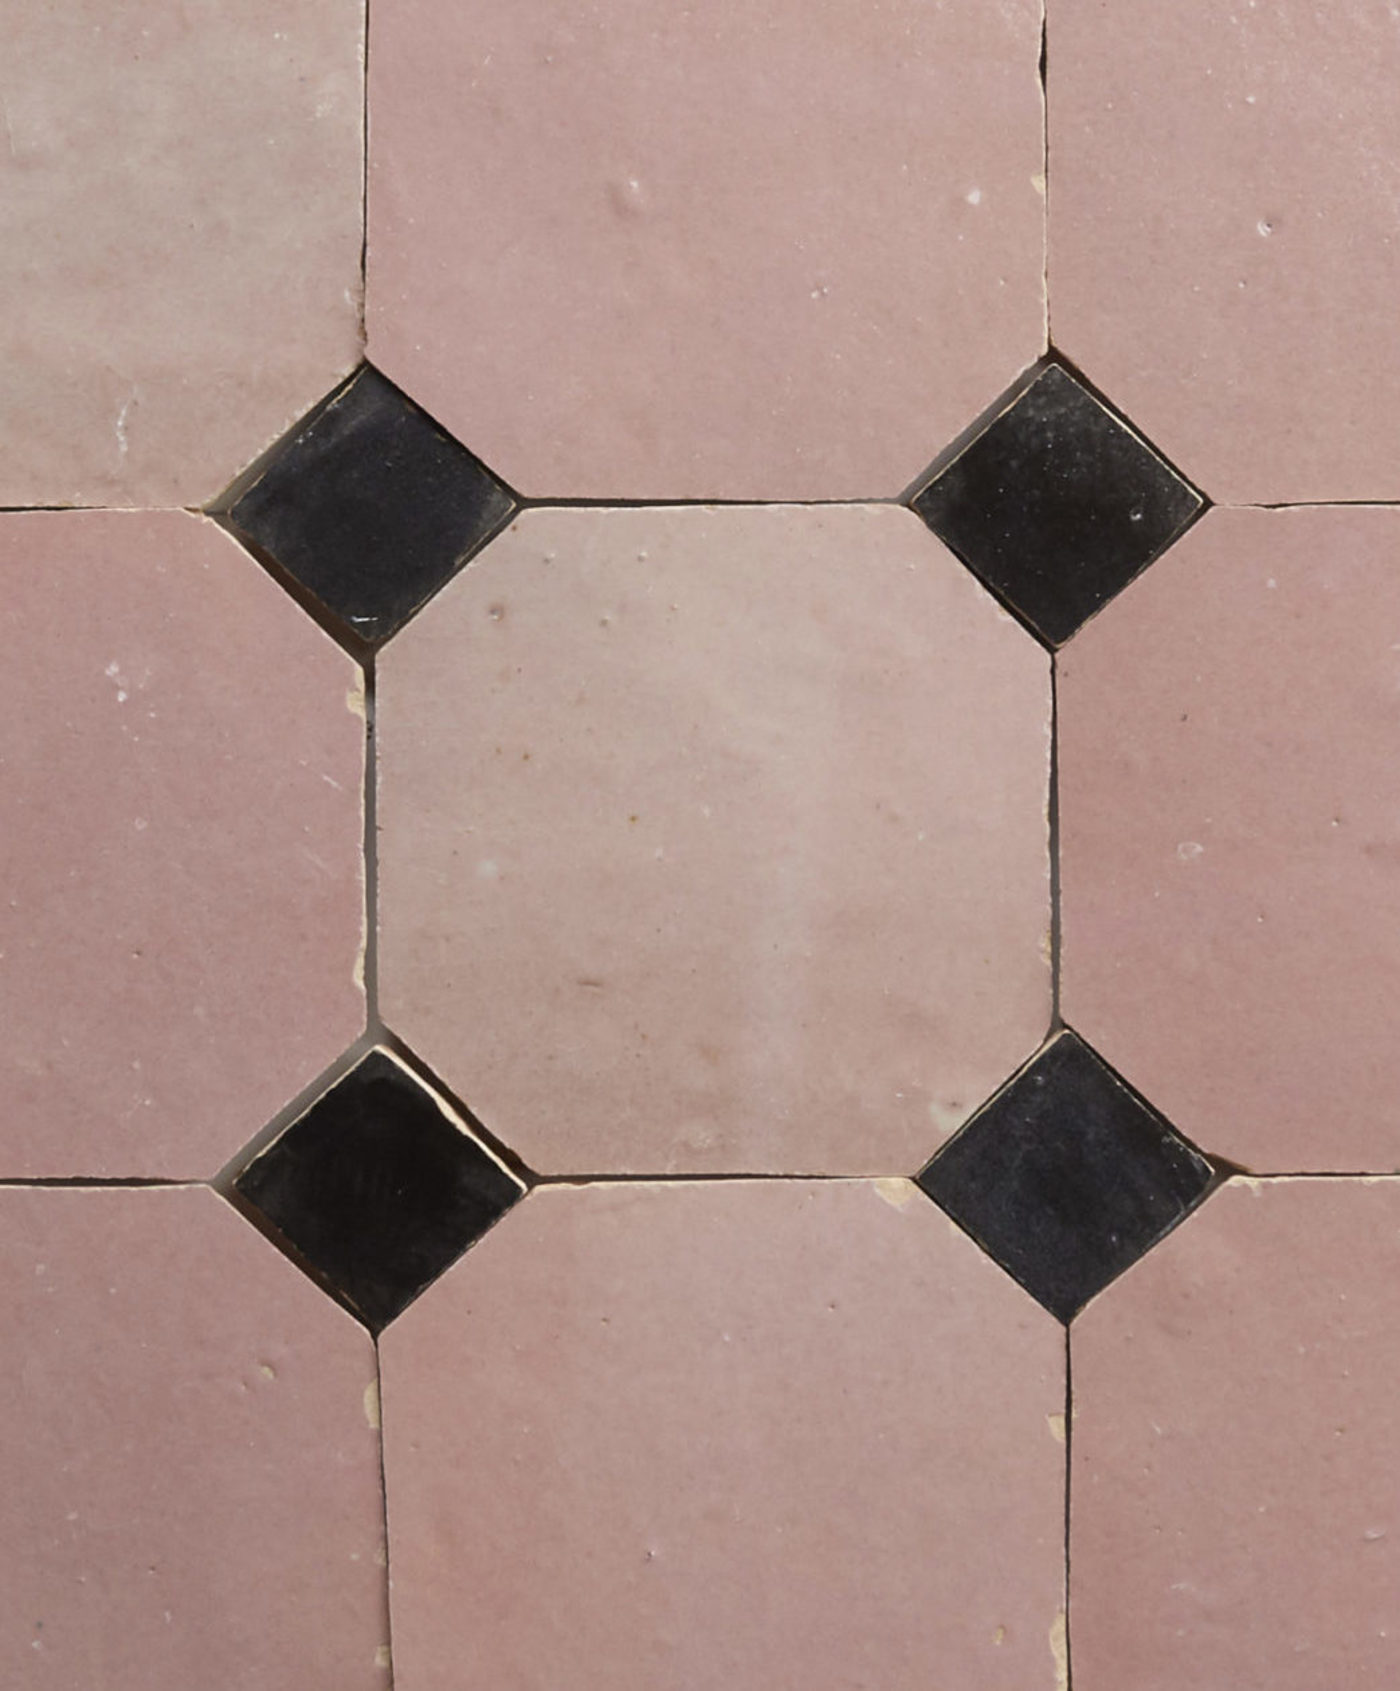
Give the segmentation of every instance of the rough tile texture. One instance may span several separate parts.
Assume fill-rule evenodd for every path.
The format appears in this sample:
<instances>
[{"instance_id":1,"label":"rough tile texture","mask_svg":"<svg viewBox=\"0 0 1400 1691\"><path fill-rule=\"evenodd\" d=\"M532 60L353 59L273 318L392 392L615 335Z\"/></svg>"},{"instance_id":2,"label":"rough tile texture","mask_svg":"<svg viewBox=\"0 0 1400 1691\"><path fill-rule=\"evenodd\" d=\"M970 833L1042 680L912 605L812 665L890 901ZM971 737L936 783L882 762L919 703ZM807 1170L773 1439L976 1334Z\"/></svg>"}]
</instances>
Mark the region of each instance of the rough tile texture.
<instances>
[{"instance_id":1,"label":"rough tile texture","mask_svg":"<svg viewBox=\"0 0 1400 1691\"><path fill-rule=\"evenodd\" d=\"M5 41L4 144L0 151L0 504L194 505L206 501L356 361L359 346L362 142L362 11L344 0L242 0L236 5L150 0L126 7L90 0L47 6L0 0L0 37Z\"/></svg>"},{"instance_id":2,"label":"rough tile texture","mask_svg":"<svg viewBox=\"0 0 1400 1691\"><path fill-rule=\"evenodd\" d=\"M1180 1139L1171 1126L1131 1092L1072 1031L1064 1031L1056 1038L932 1160L919 1176L919 1185L1057 1317L1067 1322L1084 1302L1137 1260L1199 1202L1214 1174L1208 1162Z\"/></svg>"},{"instance_id":3,"label":"rough tile texture","mask_svg":"<svg viewBox=\"0 0 1400 1691\"><path fill-rule=\"evenodd\" d=\"M1000 598L1051 645L1064 641L1175 538L1201 507L1201 497L1066 369L1051 364L933 479L913 501L915 510Z\"/></svg>"},{"instance_id":4,"label":"rough tile texture","mask_svg":"<svg viewBox=\"0 0 1400 1691\"><path fill-rule=\"evenodd\" d=\"M1400 1270L1400 1184L1382 1181L1231 1183L1170 1239L1091 1306L1071 1330L1075 1411L1072 1445L1072 1625L1075 1691L1154 1691L1171 1686L1231 1687L1241 1691L1317 1691L1321 1686L1382 1687L1395 1684L1400 1643L1400 1534L1397 1530L1395 1476L1400 1449L1394 1409L1400 1318L1393 1290Z\"/></svg>"},{"instance_id":5,"label":"rough tile texture","mask_svg":"<svg viewBox=\"0 0 1400 1691\"><path fill-rule=\"evenodd\" d=\"M653 0L578 11L492 0L402 0L370 12L369 356L521 492L538 496L799 499L893 497L1044 348L1042 99L1038 82L1041 12L1036 1L891 1L877 8L721 0L689 9Z\"/></svg>"},{"instance_id":6,"label":"rough tile texture","mask_svg":"<svg viewBox=\"0 0 1400 1691\"><path fill-rule=\"evenodd\" d=\"M1047 833L1048 658L908 512L893 507L527 512L387 647L379 665L381 1000L386 1019L499 1137L541 1172L910 1172L1040 1042L1049 1018Z\"/></svg>"},{"instance_id":7,"label":"rough tile texture","mask_svg":"<svg viewBox=\"0 0 1400 1691\"><path fill-rule=\"evenodd\" d=\"M1400 370L1400 340L1388 328L1388 304L1400 286L1395 210L1400 181L1394 138L1400 118L1400 27L1388 3L1334 9L1299 0L1222 7L1211 0L1188 0L1149 20L1135 0L1062 0L1050 10L1048 58L1051 180L1050 319L1054 338L1210 497L1226 503L1400 498L1400 462L1393 421Z\"/></svg>"},{"instance_id":8,"label":"rough tile texture","mask_svg":"<svg viewBox=\"0 0 1400 1691\"><path fill-rule=\"evenodd\" d=\"M1400 990L1400 846L1395 803L1397 642L1400 638L1400 511L1214 511L1065 649L1059 663L1064 1015L1198 1145L1257 1170L1390 1170L1400 1164L1400 1057L1392 1011Z\"/></svg>"},{"instance_id":9,"label":"rough tile texture","mask_svg":"<svg viewBox=\"0 0 1400 1691\"><path fill-rule=\"evenodd\" d=\"M452 1691L471 1683L607 1691L756 1686L917 1691L931 1681L1005 1691L1053 1687L1063 1589L1063 1342L1055 1323L903 1181L561 1188L537 1191L385 1333L382 1349L397 1691Z\"/></svg>"},{"instance_id":10,"label":"rough tile texture","mask_svg":"<svg viewBox=\"0 0 1400 1691\"><path fill-rule=\"evenodd\" d=\"M379 1328L396 1315L522 1195L522 1189L447 1105L390 1052L376 1047L330 1088L236 1178L237 1190L372 1327Z\"/></svg>"},{"instance_id":11,"label":"rough tile texture","mask_svg":"<svg viewBox=\"0 0 1400 1691\"><path fill-rule=\"evenodd\" d=\"M289 575L363 640L386 638L409 617L510 513L514 501L490 473L379 373L364 366L347 385L288 435L225 499L230 526Z\"/></svg>"},{"instance_id":12,"label":"rough tile texture","mask_svg":"<svg viewBox=\"0 0 1400 1691\"><path fill-rule=\"evenodd\" d=\"M204 1189L68 1190L0 1190L0 1343L12 1361L0 1381L0 1533L7 1548L0 1681L41 1691L152 1691L153 1687L219 1686L222 1691L383 1691L389 1677L375 1659L387 1640L378 1441L372 1426L377 1364L369 1335L307 1283L217 1197Z\"/></svg>"},{"instance_id":13,"label":"rough tile texture","mask_svg":"<svg viewBox=\"0 0 1400 1691\"><path fill-rule=\"evenodd\" d=\"M206 520L179 513L33 513L0 517L0 587L5 605L7 660L0 673L0 769L7 818L0 834L0 884L6 891L0 938L0 1066L5 1104L0 1176L58 1175L208 1177L361 1031L363 709L357 669L233 541Z\"/></svg>"}]
</instances>

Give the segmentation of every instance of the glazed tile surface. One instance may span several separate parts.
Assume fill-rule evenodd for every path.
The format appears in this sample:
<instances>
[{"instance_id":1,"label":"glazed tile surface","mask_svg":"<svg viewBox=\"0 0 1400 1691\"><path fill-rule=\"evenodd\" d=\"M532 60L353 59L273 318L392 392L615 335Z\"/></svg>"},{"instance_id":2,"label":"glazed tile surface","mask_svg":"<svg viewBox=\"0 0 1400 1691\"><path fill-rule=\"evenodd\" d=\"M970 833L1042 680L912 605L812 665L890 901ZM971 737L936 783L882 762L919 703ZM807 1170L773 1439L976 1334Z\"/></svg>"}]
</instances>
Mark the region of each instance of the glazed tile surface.
<instances>
[{"instance_id":1,"label":"glazed tile surface","mask_svg":"<svg viewBox=\"0 0 1400 1691\"><path fill-rule=\"evenodd\" d=\"M1400 1186L1395 1181L1229 1183L1187 1225L1088 1308L1071 1332L1075 1403L1072 1502L1073 1631L1076 1691L1154 1691L1166 1685L1227 1686L1244 1691L1312 1691L1323 1685L1383 1686L1393 1682L1400 1639L1394 1391L1400 1331L1392 1289L1400 1262Z\"/></svg>"},{"instance_id":2,"label":"glazed tile surface","mask_svg":"<svg viewBox=\"0 0 1400 1691\"><path fill-rule=\"evenodd\" d=\"M369 357L523 494L552 497L810 500L894 496L1044 348L1044 199L1039 5L895 0L878 8L721 0L688 10L652 0L562 13L512 0L405 0L370 9L371 166L368 241Z\"/></svg>"},{"instance_id":3,"label":"glazed tile surface","mask_svg":"<svg viewBox=\"0 0 1400 1691\"><path fill-rule=\"evenodd\" d=\"M10 650L0 678L0 763L7 824L0 832L0 880L6 899L0 931L0 1055L5 1081L4 1176L210 1177L361 1031L363 705L360 673L235 544L207 520L180 513L36 513L0 515L0 576Z\"/></svg>"},{"instance_id":4,"label":"glazed tile surface","mask_svg":"<svg viewBox=\"0 0 1400 1691\"><path fill-rule=\"evenodd\" d=\"M441 1073L491 1130L541 1172L911 1172L1039 1042L1049 1021L1047 802L1049 702L1047 658L907 511L861 508L532 511L523 515L383 652L378 683L381 1002L388 1024Z\"/></svg>"},{"instance_id":5,"label":"glazed tile surface","mask_svg":"<svg viewBox=\"0 0 1400 1691\"><path fill-rule=\"evenodd\" d=\"M947 1683L1051 1691L1063 1602L1063 1343L1059 1327L906 1182L719 1182L551 1189L534 1194L387 1331L382 1341L396 1680L399 1691L452 1691L466 1680L528 1687L645 1688L679 1682L706 1691L741 1685L916 1688L928 1685L931 1662Z\"/></svg>"},{"instance_id":6,"label":"glazed tile surface","mask_svg":"<svg viewBox=\"0 0 1400 1691\"><path fill-rule=\"evenodd\" d=\"M1064 943L1064 1004L1066 1017L1197 1143L1259 1172L1387 1170L1400 1166L1400 1060L1394 1040L1394 1007L1400 987L1400 850L1394 794L1397 652L1400 642L1400 512L1335 508L1328 510L1214 511L1064 650L1058 696Z\"/></svg>"},{"instance_id":7,"label":"glazed tile surface","mask_svg":"<svg viewBox=\"0 0 1400 1691\"><path fill-rule=\"evenodd\" d=\"M313 1686L379 1691L388 1684L378 1441L365 1409L375 1404L376 1362L369 1337L266 1246L217 1196L198 1188L67 1191L0 1188L0 1336L13 1363L0 1387L0 1440L6 1465L0 1520L10 1555L0 1638L0 1675L6 1684L63 1691L80 1686L116 1691L210 1684L238 1691L304 1691Z\"/></svg>"},{"instance_id":8,"label":"glazed tile surface","mask_svg":"<svg viewBox=\"0 0 1400 1691\"><path fill-rule=\"evenodd\" d=\"M81 0L48 7L3 0L0 33L6 44L0 185L0 505L193 505L207 500L356 362L359 350L363 15L343 0L244 0L236 5L167 0L124 6Z\"/></svg>"}]
</instances>

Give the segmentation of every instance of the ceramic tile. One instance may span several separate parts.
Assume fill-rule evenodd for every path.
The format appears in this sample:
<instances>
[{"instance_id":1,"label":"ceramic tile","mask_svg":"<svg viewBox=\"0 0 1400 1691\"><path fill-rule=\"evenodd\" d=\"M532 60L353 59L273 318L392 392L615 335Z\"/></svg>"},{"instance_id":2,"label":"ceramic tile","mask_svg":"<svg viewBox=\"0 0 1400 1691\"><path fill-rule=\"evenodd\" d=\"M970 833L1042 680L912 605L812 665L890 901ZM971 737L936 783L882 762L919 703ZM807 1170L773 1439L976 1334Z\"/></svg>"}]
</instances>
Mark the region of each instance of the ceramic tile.
<instances>
[{"instance_id":1,"label":"ceramic tile","mask_svg":"<svg viewBox=\"0 0 1400 1691\"><path fill-rule=\"evenodd\" d=\"M1400 513L1390 510L1214 511L1060 654L1059 696L1065 1016L1202 1148L1257 1170L1390 1170L1400 1165L1400 1073L1390 1009L1400 985L1400 888L1393 799L1396 649L1400 634Z\"/></svg>"},{"instance_id":2,"label":"ceramic tile","mask_svg":"<svg viewBox=\"0 0 1400 1691\"><path fill-rule=\"evenodd\" d=\"M396 1684L400 1691L448 1691L471 1682L628 1691L677 1684L708 1691L737 1686L924 1687L931 1679L994 1690L1053 1685L1063 1603L1063 1339L1054 1322L904 1182L762 1182L539 1189L384 1334L382 1354Z\"/></svg>"},{"instance_id":3,"label":"ceramic tile","mask_svg":"<svg viewBox=\"0 0 1400 1691\"><path fill-rule=\"evenodd\" d=\"M363 709L359 671L234 542L204 518L170 513L15 513L0 517L0 557L9 655L0 675L0 752L6 820L0 835L0 879L7 900L0 937L0 1058L6 1085L0 1176L208 1177L361 1031Z\"/></svg>"},{"instance_id":4,"label":"ceramic tile","mask_svg":"<svg viewBox=\"0 0 1400 1691\"><path fill-rule=\"evenodd\" d=\"M7 1479L0 1495L0 1531L8 1548L0 1679L12 1686L140 1691L205 1685L263 1691L303 1691L314 1685L382 1691L387 1635L378 1439L373 1428L377 1364L369 1336L299 1276L221 1200L204 1189L74 1190L0 1189L0 1341L12 1362L0 1387L0 1441Z\"/></svg>"},{"instance_id":5,"label":"ceramic tile","mask_svg":"<svg viewBox=\"0 0 1400 1691\"><path fill-rule=\"evenodd\" d=\"M919 1176L920 1186L1052 1313L1066 1323L1082 1305L1153 1246L1202 1199L1213 1177L1213 1168L1140 1098L1136 1097L1071 1030L1060 1033L935 1156Z\"/></svg>"},{"instance_id":6,"label":"ceramic tile","mask_svg":"<svg viewBox=\"0 0 1400 1691\"><path fill-rule=\"evenodd\" d=\"M1002 600L1050 644L1063 642L1171 542L1202 507L1200 496L1077 379L1060 365L1050 365L1023 391L913 499L914 509Z\"/></svg>"},{"instance_id":7,"label":"ceramic tile","mask_svg":"<svg viewBox=\"0 0 1400 1691\"><path fill-rule=\"evenodd\" d=\"M841 7L721 0L689 10L650 1L573 13L505 0L414 0L370 11L369 356L519 491L536 497L850 499L894 496L1044 348L1041 9L1035 0Z\"/></svg>"},{"instance_id":8,"label":"ceramic tile","mask_svg":"<svg viewBox=\"0 0 1400 1691\"><path fill-rule=\"evenodd\" d=\"M1052 336L1211 497L1225 503L1400 499L1400 462L1393 423L1400 343L1386 328L1388 303L1400 284L1394 213L1397 179L1392 139L1400 113L1400 31L1388 4L1334 11L1297 0L1229 7L1191 0L1148 22L1132 0L1058 0L1049 14L1050 299Z\"/></svg>"},{"instance_id":9,"label":"ceramic tile","mask_svg":"<svg viewBox=\"0 0 1400 1691\"><path fill-rule=\"evenodd\" d=\"M907 511L893 507L527 511L383 651L378 672L381 1005L386 1019L498 1136L540 1172L885 1172L913 1169L1042 1039L1049 1020L1047 804L1048 658Z\"/></svg>"},{"instance_id":10,"label":"ceramic tile","mask_svg":"<svg viewBox=\"0 0 1400 1691\"><path fill-rule=\"evenodd\" d=\"M522 1187L481 1144L451 1107L387 1050L377 1048L365 1056L236 1177L237 1191L376 1329L390 1321L521 1196Z\"/></svg>"},{"instance_id":11,"label":"ceramic tile","mask_svg":"<svg viewBox=\"0 0 1400 1691\"><path fill-rule=\"evenodd\" d=\"M237 6L157 0L127 7L83 0L52 7L2 0L0 26L6 48L0 204L0 368L0 505L193 505L202 503L356 362L359 352L362 142L362 14L342 0L246 0Z\"/></svg>"},{"instance_id":12,"label":"ceramic tile","mask_svg":"<svg viewBox=\"0 0 1400 1691\"><path fill-rule=\"evenodd\" d=\"M1400 1185L1306 1180L1228 1185L1175 1235L1088 1309L1071 1330L1074 1403L1071 1510L1071 1617L1075 1691L1136 1691L1186 1685L1309 1691L1321 1686L1382 1686L1393 1682L1400 1625L1396 1473L1395 1364L1400 1328L1393 1288L1400 1265Z\"/></svg>"},{"instance_id":13,"label":"ceramic tile","mask_svg":"<svg viewBox=\"0 0 1400 1691\"><path fill-rule=\"evenodd\" d=\"M508 516L514 504L509 494L483 466L374 369L366 367L300 424L221 503L234 530L274 561L361 638L372 640L392 634Z\"/></svg>"}]
</instances>

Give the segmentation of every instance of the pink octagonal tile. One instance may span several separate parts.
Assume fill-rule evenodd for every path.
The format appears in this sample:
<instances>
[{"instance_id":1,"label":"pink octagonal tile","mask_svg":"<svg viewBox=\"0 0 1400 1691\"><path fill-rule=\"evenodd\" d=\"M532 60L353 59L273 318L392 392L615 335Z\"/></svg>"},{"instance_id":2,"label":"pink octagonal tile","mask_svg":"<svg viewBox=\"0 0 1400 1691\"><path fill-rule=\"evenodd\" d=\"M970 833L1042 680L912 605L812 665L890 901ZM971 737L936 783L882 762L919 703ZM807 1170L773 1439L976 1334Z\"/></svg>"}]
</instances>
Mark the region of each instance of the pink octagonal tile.
<instances>
[{"instance_id":1,"label":"pink octagonal tile","mask_svg":"<svg viewBox=\"0 0 1400 1691\"><path fill-rule=\"evenodd\" d=\"M821 499L894 496L1044 348L1044 162L1038 1L887 0L879 7L717 0L689 9L651 0L574 9L521 0L403 0L370 11L369 357L513 486L535 497Z\"/></svg>"},{"instance_id":2,"label":"pink octagonal tile","mask_svg":"<svg viewBox=\"0 0 1400 1691\"><path fill-rule=\"evenodd\" d=\"M0 1441L6 1477L0 1492L0 1534L6 1547L0 1681L43 1691L180 1691L203 1685L226 1691L381 1691L388 1684L375 1359L370 1337L290 1266L221 1200L205 1189L71 1190L0 1189L0 1342L11 1361L0 1384Z\"/></svg>"},{"instance_id":3,"label":"pink octagonal tile","mask_svg":"<svg viewBox=\"0 0 1400 1691\"><path fill-rule=\"evenodd\" d=\"M1396 1419L1396 1358L1400 1351L1400 1185L1393 1181L1303 1180L1230 1183L1192 1219L1089 1307L1071 1329L1074 1404L1071 1506L1071 1621L1075 1691L1158 1691L1187 1686L1249 1691L1318 1691L1324 1687L1389 1688L1400 1678L1400 1431Z\"/></svg>"},{"instance_id":4,"label":"pink octagonal tile","mask_svg":"<svg viewBox=\"0 0 1400 1691\"><path fill-rule=\"evenodd\" d=\"M240 0L236 6L181 0L64 0L60 6L0 0L0 39L5 40L4 141L0 153L0 506L77 505L187 506L204 503L355 364L361 347L363 8L345 0Z\"/></svg>"},{"instance_id":5,"label":"pink octagonal tile","mask_svg":"<svg viewBox=\"0 0 1400 1691\"><path fill-rule=\"evenodd\" d=\"M1076 637L1060 655L1059 693L1064 1015L1183 1131L1206 1150L1263 1172L1392 1170L1400 1166L1400 1056L1393 1009L1400 996L1400 815L1395 802L1396 732L1400 719L1400 511L1336 508L1286 511L1214 511Z\"/></svg>"},{"instance_id":6,"label":"pink octagonal tile","mask_svg":"<svg viewBox=\"0 0 1400 1691\"><path fill-rule=\"evenodd\" d=\"M209 1176L361 1031L363 709L359 671L238 546L205 519L169 513L20 513L0 517L0 584L6 603L8 657L0 678L0 770L5 806L0 838L0 1061L6 1087L0 1176Z\"/></svg>"},{"instance_id":7,"label":"pink octagonal tile","mask_svg":"<svg viewBox=\"0 0 1400 1691\"><path fill-rule=\"evenodd\" d=\"M396 1691L454 1691L466 1681L536 1691L652 1691L656 1687L924 1691L932 1683L1011 1691L1063 1686L1064 1348L1060 1327L906 1181L682 1184L540 1188L393 1325L381 1339Z\"/></svg>"},{"instance_id":8,"label":"pink octagonal tile","mask_svg":"<svg viewBox=\"0 0 1400 1691\"><path fill-rule=\"evenodd\" d=\"M383 1014L503 1141L543 1172L912 1172L1041 1040L1048 1018L1048 658L908 511L892 507L529 511L386 648L379 665L380 980Z\"/></svg>"},{"instance_id":9,"label":"pink octagonal tile","mask_svg":"<svg viewBox=\"0 0 1400 1691\"><path fill-rule=\"evenodd\" d=\"M1306 0L1183 0L1147 15L1137 0L1055 0L1049 11L1050 299L1053 337L1189 477L1220 503L1400 499L1400 439L1394 423L1400 352L1388 305L1400 287L1397 205L1400 201L1400 16L1389 2L1335 8Z\"/></svg>"}]
</instances>

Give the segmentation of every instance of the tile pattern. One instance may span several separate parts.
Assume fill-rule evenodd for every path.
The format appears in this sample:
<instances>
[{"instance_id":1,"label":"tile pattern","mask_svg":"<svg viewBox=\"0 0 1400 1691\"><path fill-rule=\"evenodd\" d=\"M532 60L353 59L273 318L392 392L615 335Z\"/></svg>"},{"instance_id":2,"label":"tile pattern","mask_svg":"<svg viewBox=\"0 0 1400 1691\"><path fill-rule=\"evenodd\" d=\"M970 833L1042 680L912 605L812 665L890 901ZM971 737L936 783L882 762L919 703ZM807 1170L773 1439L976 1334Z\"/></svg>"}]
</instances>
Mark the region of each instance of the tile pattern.
<instances>
[{"instance_id":1,"label":"tile pattern","mask_svg":"<svg viewBox=\"0 0 1400 1691\"><path fill-rule=\"evenodd\" d=\"M377 1048L365 1056L236 1177L236 1191L376 1330L394 1318L522 1195L523 1189L444 1102L389 1051Z\"/></svg>"},{"instance_id":2,"label":"tile pattern","mask_svg":"<svg viewBox=\"0 0 1400 1691\"><path fill-rule=\"evenodd\" d=\"M1047 657L908 512L889 507L793 508L527 511L384 650L378 668L381 1001L388 1023L468 1101L488 1128L542 1173L875 1173L913 1169L1041 1040L1050 1015L1047 801L1050 699Z\"/></svg>"},{"instance_id":3,"label":"tile pattern","mask_svg":"<svg viewBox=\"0 0 1400 1691\"><path fill-rule=\"evenodd\" d=\"M927 1687L1390 1686L1399 1627L1390 1562L1397 1138L1396 511L1395 388L1395 7L1131 8L1121 0L577 7L411 0L365 10L333 0L28 8L0 0L8 56L0 98L0 565L8 656L0 696L0 1336L7 1348L0 1677L7 1686L447 1691L460 1685Z\"/></svg>"},{"instance_id":4,"label":"tile pattern","mask_svg":"<svg viewBox=\"0 0 1400 1691\"><path fill-rule=\"evenodd\" d=\"M1001 409L991 422L913 498L914 509L997 595L1051 645L1063 642L1175 539L1201 508L1202 498L1076 378L1059 364L1051 364Z\"/></svg>"},{"instance_id":5,"label":"tile pattern","mask_svg":"<svg viewBox=\"0 0 1400 1691\"><path fill-rule=\"evenodd\" d=\"M471 1683L631 1691L678 1683L699 1687L927 1685L932 1662L944 1683L1008 1691L1054 1683L1053 1640L1062 1621L1064 1341L1054 1322L904 1182L727 1182L545 1188L530 1197L388 1330L381 1340L396 1676L411 1691L447 1691Z\"/></svg>"},{"instance_id":6,"label":"tile pattern","mask_svg":"<svg viewBox=\"0 0 1400 1691\"><path fill-rule=\"evenodd\" d=\"M1213 1177L1212 1166L1127 1088L1072 1031L1061 1032L937 1154L919 1176L921 1187L1059 1319L1068 1322L1084 1303L1135 1262L1202 1199Z\"/></svg>"},{"instance_id":7,"label":"tile pattern","mask_svg":"<svg viewBox=\"0 0 1400 1691\"><path fill-rule=\"evenodd\" d=\"M0 514L0 579L8 641L0 678L0 781L3 785L0 1041L5 1178L67 1176L209 1178L362 1030L365 1010L359 971L365 912L361 857L364 730L361 673L214 523L181 512Z\"/></svg>"},{"instance_id":8,"label":"tile pattern","mask_svg":"<svg viewBox=\"0 0 1400 1691\"><path fill-rule=\"evenodd\" d=\"M511 513L512 497L483 466L374 369L366 366L299 424L219 502L236 534L266 555L362 640L379 640L393 633Z\"/></svg>"},{"instance_id":9,"label":"tile pattern","mask_svg":"<svg viewBox=\"0 0 1400 1691\"><path fill-rule=\"evenodd\" d=\"M65 1190L0 1188L0 1342L13 1362L0 1386L0 1445L6 1472L0 1515L7 1557L0 1676L7 1685L133 1691L196 1685L302 1691L313 1685L384 1691L387 1630L374 1349L368 1335L281 1259L218 1197L202 1188Z\"/></svg>"}]
</instances>

